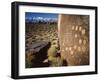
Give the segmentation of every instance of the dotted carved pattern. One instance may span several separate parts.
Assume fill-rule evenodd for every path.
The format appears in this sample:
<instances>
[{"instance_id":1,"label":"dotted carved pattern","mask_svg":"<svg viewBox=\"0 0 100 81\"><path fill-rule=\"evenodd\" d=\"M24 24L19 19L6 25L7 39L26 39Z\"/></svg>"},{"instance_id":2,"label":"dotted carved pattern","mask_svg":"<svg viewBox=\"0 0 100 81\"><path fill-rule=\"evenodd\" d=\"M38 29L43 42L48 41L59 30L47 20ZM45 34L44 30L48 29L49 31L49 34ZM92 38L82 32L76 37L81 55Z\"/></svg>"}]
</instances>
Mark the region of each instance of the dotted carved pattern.
<instances>
[{"instance_id":1,"label":"dotted carved pattern","mask_svg":"<svg viewBox=\"0 0 100 81\"><path fill-rule=\"evenodd\" d=\"M86 22L89 22L89 17L87 16L77 16L79 15L75 16L67 15L63 15L61 16L60 29L60 39L61 43L60 41L61 50L61 54L62 58L64 58L68 63L68 65L85 65L89 64L89 23Z\"/></svg>"}]
</instances>

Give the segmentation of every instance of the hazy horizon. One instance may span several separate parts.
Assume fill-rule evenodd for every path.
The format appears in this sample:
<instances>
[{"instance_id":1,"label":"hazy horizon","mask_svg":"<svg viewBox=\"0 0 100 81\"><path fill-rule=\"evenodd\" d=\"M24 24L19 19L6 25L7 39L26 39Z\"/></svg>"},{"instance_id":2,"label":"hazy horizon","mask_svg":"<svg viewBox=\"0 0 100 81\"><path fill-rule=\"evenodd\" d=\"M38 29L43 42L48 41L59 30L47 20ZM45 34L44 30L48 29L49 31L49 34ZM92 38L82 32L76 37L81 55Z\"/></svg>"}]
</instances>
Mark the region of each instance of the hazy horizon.
<instances>
[{"instance_id":1,"label":"hazy horizon","mask_svg":"<svg viewBox=\"0 0 100 81\"><path fill-rule=\"evenodd\" d=\"M58 14L46 13L36 13L30 12L26 12L25 15L25 21L28 22L36 22L40 20L43 21L47 22L50 21L57 21L58 19Z\"/></svg>"}]
</instances>

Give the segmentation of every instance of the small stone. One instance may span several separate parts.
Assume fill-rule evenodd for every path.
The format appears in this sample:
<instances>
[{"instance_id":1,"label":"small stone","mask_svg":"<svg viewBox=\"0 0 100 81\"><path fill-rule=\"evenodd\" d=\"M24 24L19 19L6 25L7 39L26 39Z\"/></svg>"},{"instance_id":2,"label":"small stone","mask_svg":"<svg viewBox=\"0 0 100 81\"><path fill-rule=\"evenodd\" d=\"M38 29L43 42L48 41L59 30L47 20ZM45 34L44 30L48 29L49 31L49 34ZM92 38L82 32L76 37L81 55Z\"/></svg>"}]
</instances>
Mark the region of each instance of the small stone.
<instances>
[{"instance_id":1,"label":"small stone","mask_svg":"<svg viewBox=\"0 0 100 81\"><path fill-rule=\"evenodd\" d=\"M82 39L79 39L79 44L82 44Z\"/></svg>"},{"instance_id":2,"label":"small stone","mask_svg":"<svg viewBox=\"0 0 100 81\"><path fill-rule=\"evenodd\" d=\"M72 55L75 53L72 51L69 53Z\"/></svg>"},{"instance_id":3,"label":"small stone","mask_svg":"<svg viewBox=\"0 0 100 81\"><path fill-rule=\"evenodd\" d=\"M72 30L76 29L75 28L75 26L72 26Z\"/></svg>"},{"instance_id":4,"label":"small stone","mask_svg":"<svg viewBox=\"0 0 100 81\"><path fill-rule=\"evenodd\" d=\"M68 47L66 47L65 50L68 51Z\"/></svg>"},{"instance_id":5,"label":"small stone","mask_svg":"<svg viewBox=\"0 0 100 81\"><path fill-rule=\"evenodd\" d=\"M77 36L79 35L75 34L75 38L79 37Z\"/></svg>"},{"instance_id":6,"label":"small stone","mask_svg":"<svg viewBox=\"0 0 100 81\"><path fill-rule=\"evenodd\" d=\"M72 49L72 47L69 47L70 52Z\"/></svg>"},{"instance_id":7,"label":"small stone","mask_svg":"<svg viewBox=\"0 0 100 81\"><path fill-rule=\"evenodd\" d=\"M79 28L79 31L83 30L82 29L81 25Z\"/></svg>"},{"instance_id":8,"label":"small stone","mask_svg":"<svg viewBox=\"0 0 100 81\"><path fill-rule=\"evenodd\" d=\"M78 30L78 26L77 25L75 30L77 31Z\"/></svg>"},{"instance_id":9,"label":"small stone","mask_svg":"<svg viewBox=\"0 0 100 81\"><path fill-rule=\"evenodd\" d=\"M86 34L85 33L85 29L82 30L82 35Z\"/></svg>"}]
</instances>

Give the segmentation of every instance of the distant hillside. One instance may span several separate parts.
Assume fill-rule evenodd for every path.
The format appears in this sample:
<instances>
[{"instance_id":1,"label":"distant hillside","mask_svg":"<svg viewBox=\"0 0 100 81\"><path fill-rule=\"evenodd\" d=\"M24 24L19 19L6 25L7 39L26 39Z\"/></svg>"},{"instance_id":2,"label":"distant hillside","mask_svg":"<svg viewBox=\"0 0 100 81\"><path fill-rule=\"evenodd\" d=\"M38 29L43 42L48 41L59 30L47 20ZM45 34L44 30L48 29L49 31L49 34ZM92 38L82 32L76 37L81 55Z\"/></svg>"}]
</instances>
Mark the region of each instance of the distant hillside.
<instances>
[{"instance_id":1,"label":"distant hillside","mask_svg":"<svg viewBox=\"0 0 100 81\"><path fill-rule=\"evenodd\" d=\"M58 19L57 18L53 18L47 17L49 18L45 17L47 18L39 17L35 17L31 18L33 17L29 17L25 19L25 22L28 23L41 23L39 22L44 23L45 21L45 23L49 22L54 23L52 22L57 22Z\"/></svg>"}]
</instances>

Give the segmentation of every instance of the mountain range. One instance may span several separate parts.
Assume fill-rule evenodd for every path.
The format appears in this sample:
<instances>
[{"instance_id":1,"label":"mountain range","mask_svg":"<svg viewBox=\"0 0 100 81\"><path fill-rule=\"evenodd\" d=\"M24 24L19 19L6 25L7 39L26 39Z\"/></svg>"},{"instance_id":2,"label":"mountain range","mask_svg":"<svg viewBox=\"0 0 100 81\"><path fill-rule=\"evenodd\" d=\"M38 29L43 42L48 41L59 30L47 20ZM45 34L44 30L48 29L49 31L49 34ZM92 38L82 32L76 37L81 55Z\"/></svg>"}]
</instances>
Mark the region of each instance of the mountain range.
<instances>
[{"instance_id":1,"label":"mountain range","mask_svg":"<svg viewBox=\"0 0 100 81\"><path fill-rule=\"evenodd\" d=\"M57 22L58 19L56 18L44 17L26 17L25 20L27 22L31 22L35 23L40 21L41 22Z\"/></svg>"}]
</instances>

